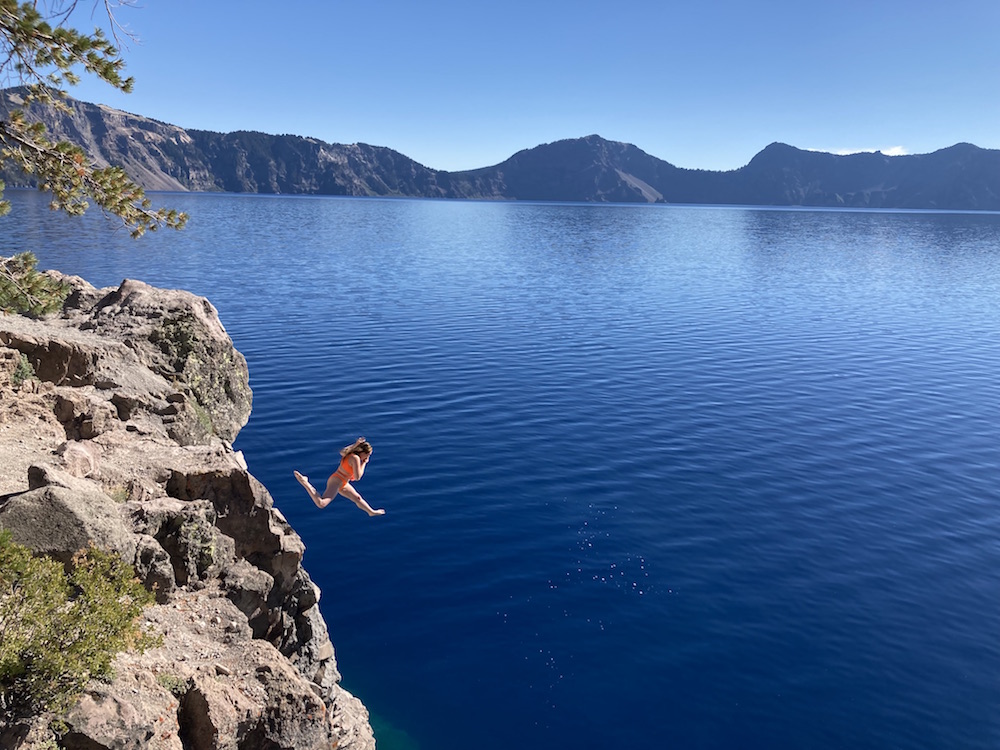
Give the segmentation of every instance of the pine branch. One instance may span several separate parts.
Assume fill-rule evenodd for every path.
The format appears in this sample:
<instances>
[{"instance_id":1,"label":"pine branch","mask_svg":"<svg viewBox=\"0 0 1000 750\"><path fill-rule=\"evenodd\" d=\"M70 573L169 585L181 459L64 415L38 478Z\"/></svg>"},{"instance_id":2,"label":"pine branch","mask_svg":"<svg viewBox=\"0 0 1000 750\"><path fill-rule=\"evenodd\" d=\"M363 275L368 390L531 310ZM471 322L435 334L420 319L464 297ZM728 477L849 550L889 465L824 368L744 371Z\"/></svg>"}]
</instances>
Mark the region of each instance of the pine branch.
<instances>
[{"instance_id":1,"label":"pine branch","mask_svg":"<svg viewBox=\"0 0 1000 750\"><path fill-rule=\"evenodd\" d=\"M64 283L36 271L37 258L31 252L24 252L10 258L0 258L0 310L4 313L25 313L37 315L55 311L60 307L69 292L69 287Z\"/></svg>"},{"instance_id":2,"label":"pine branch","mask_svg":"<svg viewBox=\"0 0 1000 750\"><path fill-rule=\"evenodd\" d=\"M44 126L40 123L28 124L22 111L17 110L10 113L8 121L0 121L0 145L3 157L12 160L26 173L37 175L40 190L53 193L50 207L54 210L63 210L72 215L80 215L89 207L86 198L91 197L106 213L117 215L135 238L147 231L154 231L160 227L181 228L187 220L187 215L173 210L153 209L143 190L128 178L124 171L117 167L100 168L92 164L86 164L84 150L67 142L53 142L44 137Z\"/></svg>"},{"instance_id":3,"label":"pine branch","mask_svg":"<svg viewBox=\"0 0 1000 750\"><path fill-rule=\"evenodd\" d=\"M73 69L77 66L127 94L132 88L132 79L123 77L124 62L117 48L98 27L90 35L65 26L79 0L53 0L49 3L0 0L0 74L17 79L27 87L24 104L45 105L67 111L65 86L77 83L80 78ZM52 195L50 207L76 216L88 208L88 197L109 214L117 216L134 237L161 227L182 228L188 216L175 210L153 209L143 190L118 167L101 167L89 162L82 148L65 141L53 142L46 138L44 124L28 123L22 111L14 110L0 124L0 159L11 161L26 173L37 176L39 189ZM95 6L102 3L110 21L111 33L117 43L120 34L131 36L116 20L112 10L115 0L94 0ZM10 202L0 200L0 216L10 211ZM129 5L133 0L118 0L117 5Z\"/></svg>"}]
</instances>

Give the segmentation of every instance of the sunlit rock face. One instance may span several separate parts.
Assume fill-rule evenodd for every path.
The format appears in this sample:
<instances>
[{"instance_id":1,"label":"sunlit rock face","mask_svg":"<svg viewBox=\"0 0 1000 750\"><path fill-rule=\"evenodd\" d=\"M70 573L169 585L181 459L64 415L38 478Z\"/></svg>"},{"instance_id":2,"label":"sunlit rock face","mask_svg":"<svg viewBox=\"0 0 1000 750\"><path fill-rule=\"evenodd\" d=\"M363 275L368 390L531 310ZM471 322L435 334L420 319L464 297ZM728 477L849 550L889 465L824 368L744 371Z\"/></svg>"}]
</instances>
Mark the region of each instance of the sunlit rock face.
<instances>
[{"instance_id":1,"label":"sunlit rock face","mask_svg":"<svg viewBox=\"0 0 1000 750\"><path fill-rule=\"evenodd\" d=\"M96 289L79 278L59 276L74 288L61 313L44 320L0 315L0 525L10 530L15 540L65 563L91 542L125 557L157 599L144 615L146 628L163 636L163 645L145 652L120 654L111 683L94 682L66 717L60 748L332 748L371 750L375 743L364 705L340 687L334 649L318 605L319 591L301 565L304 545L230 443L250 416L251 398L246 365L208 301L187 292L157 289L128 279L117 288ZM0 726L0 747L20 748L49 740L51 716L35 716ZM24 378L24 360L35 375Z\"/></svg>"}]
</instances>

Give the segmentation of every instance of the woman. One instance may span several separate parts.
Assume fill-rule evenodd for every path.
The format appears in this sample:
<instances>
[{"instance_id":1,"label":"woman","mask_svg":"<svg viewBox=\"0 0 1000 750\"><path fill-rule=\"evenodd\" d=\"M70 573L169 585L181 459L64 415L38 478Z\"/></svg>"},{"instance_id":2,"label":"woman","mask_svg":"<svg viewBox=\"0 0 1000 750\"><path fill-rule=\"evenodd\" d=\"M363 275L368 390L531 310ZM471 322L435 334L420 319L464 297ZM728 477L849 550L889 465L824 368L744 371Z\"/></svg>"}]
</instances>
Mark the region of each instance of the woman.
<instances>
[{"instance_id":1,"label":"woman","mask_svg":"<svg viewBox=\"0 0 1000 750\"><path fill-rule=\"evenodd\" d=\"M363 437L359 437L353 444L340 450L341 461L337 470L330 476L323 495L319 495L306 476L294 470L294 476L305 489L318 508L324 508L339 494L349 499L370 516L386 514L384 509L373 509L353 487L350 482L360 480L371 457L373 448Z\"/></svg>"}]
</instances>

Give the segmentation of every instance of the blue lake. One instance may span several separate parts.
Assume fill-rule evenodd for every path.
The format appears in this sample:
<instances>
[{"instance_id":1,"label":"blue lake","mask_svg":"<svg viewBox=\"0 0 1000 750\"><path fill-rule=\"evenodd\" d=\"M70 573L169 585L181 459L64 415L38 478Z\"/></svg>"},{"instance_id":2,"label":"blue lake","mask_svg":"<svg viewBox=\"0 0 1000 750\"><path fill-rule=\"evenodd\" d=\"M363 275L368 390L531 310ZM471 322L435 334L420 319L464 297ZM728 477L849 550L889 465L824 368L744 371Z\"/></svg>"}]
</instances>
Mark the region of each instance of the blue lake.
<instances>
[{"instance_id":1,"label":"blue lake","mask_svg":"<svg viewBox=\"0 0 1000 750\"><path fill-rule=\"evenodd\" d=\"M42 263L109 287L128 277L209 297L250 366L255 411L236 445L307 545L305 565L318 584L345 684L372 710L380 750L683 748L996 750L1000 738L1000 215L165 194L155 200L191 213L189 228L132 241L95 213L73 220L52 213L34 192L11 192L15 212L0 221L1 253L33 249ZM360 434L376 447L358 490L388 515L372 520L344 499L318 511L292 477L295 468L323 483L338 450Z\"/></svg>"}]
</instances>

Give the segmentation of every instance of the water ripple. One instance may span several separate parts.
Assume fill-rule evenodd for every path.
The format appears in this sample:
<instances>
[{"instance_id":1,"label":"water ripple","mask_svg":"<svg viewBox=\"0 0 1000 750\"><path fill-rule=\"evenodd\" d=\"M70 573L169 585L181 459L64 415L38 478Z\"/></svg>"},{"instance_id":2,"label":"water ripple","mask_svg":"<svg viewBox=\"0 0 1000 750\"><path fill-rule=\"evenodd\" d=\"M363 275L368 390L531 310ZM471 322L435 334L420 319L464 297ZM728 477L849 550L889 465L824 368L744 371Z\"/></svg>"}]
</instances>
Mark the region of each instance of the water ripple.
<instances>
[{"instance_id":1,"label":"water ripple","mask_svg":"<svg viewBox=\"0 0 1000 750\"><path fill-rule=\"evenodd\" d=\"M1000 412L1000 218L988 215L468 203L170 195L193 219L185 233L155 236L140 251L102 242L87 220L69 232L51 228L47 212L16 193L33 221L6 228L8 242L36 246L43 262L108 286L127 276L210 295L251 368L255 413L237 443L307 545L306 566L324 590L323 604L348 686L425 748L517 747L882 748L992 750L1000 744L998 623ZM389 515L372 521L343 500L317 512L290 474L293 467L319 477L332 470L336 449L363 433L377 449L359 489Z\"/></svg>"}]
</instances>

